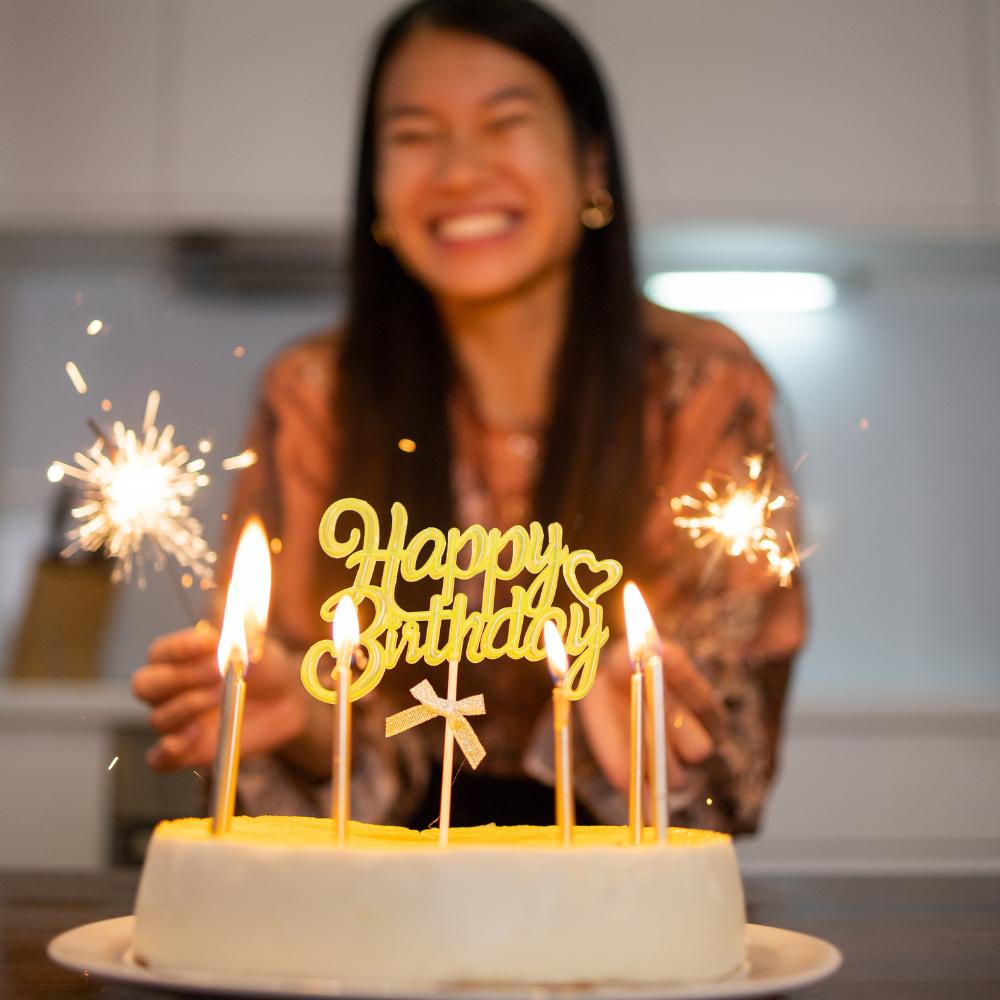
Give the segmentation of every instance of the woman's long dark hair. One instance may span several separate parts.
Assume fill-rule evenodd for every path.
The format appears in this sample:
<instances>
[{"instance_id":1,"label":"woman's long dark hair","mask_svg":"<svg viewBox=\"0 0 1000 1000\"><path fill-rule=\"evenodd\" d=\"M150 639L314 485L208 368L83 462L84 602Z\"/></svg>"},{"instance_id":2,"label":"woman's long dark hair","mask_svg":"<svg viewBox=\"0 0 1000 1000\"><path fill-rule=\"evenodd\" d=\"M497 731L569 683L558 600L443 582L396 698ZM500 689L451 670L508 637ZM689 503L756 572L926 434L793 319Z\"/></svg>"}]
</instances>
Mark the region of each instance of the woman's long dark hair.
<instances>
[{"instance_id":1,"label":"woman's long dark hair","mask_svg":"<svg viewBox=\"0 0 1000 1000\"><path fill-rule=\"evenodd\" d=\"M647 497L643 474L642 419L643 351L622 169L606 94L594 64L580 42L558 18L529 0L419 0L394 16L377 40L364 99L350 254L349 299L344 345L338 359L337 421L343 432L339 492L369 499L385 520L391 501L400 500L408 507L412 528L455 524L450 468L451 450L447 406L454 371L451 353L431 296L370 233L375 216L375 94L387 62L410 32L425 26L456 30L483 37L530 58L552 77L569 112L579 154L595 142L606 156L607 188L614 200L614 220L602 230L584 230L573 265L567 328L554 377L553 406L534 503L534 519L563 522L570 546L592 548L599 557L620 558L628 570L637 553L637 534ZM407 437L417 443L414 453L401 452L397 443Z\"/></svg>"}]
</instances>

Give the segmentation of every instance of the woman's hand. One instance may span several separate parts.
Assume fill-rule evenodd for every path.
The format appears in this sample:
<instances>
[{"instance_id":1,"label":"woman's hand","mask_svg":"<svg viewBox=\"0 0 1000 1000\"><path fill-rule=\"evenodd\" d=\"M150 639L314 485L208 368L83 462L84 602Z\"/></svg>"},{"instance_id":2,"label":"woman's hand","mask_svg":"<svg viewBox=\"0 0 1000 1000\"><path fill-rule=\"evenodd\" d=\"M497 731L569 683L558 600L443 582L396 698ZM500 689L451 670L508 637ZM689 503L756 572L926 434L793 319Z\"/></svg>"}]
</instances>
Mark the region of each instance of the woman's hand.
<instances>
[{"instance_id":1,"label":"woman's hand","mask_svg":"<svg viewBox=\"0 0 1000 1000\"><path fill-rule=\"evenodd\" d=\"M669 786L672 791L685 789L687 779L685 765L701 764L714 750L722 722L722 714L714 689L700 673L681 646L664 641L660 652L663 661ZM633 668L624 639L612 643L606 648L592 691L578 703L581 718L592 754L612 785L624 792L628 791L629 779L630 701L629 688Z\"/></svg>"},{"instance_id":2,"label":"woman's hand","mask_svg":"<svg viewBox=\"0 0 1000 1000\"><path fill-rule=\"evenodd\" d=\"M133 693L151 705L150 722L161 738L147 753L147 761L154 770L166 771L205 765L213 760L217 742L222 683L216 657L218 635L215 629L203 623L196 627L164 635L153 642L148 653L149 663L138 669L132 676ZM241 755L274 750L300 738L306 726L310 700L300 683L298 665L285 647L271 638L267 640L262 659L247 671L247 693L241 737Z\"/></svg>"}]
</instances>

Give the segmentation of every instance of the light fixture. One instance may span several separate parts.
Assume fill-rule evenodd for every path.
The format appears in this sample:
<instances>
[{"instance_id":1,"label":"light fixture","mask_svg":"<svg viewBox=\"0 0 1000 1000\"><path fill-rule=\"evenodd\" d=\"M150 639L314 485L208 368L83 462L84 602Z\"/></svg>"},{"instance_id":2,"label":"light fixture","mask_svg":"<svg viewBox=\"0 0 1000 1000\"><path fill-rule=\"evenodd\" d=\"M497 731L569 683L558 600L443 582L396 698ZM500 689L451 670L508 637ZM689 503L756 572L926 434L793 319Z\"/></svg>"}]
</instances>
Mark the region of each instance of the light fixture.
<instances>
[{"instance_id":1,"label":"light fixture","mask_svg":"<svg viewBox=\"0 0 1000 1000\"><path fill-rule=\"evenodd\" d=\"M774 271L679 271L655 273L644 283L644 293L651 301L668 308L697 313L777 312L813 312L830 308L837 299L836 285L829 276L817 273Z\"/></svg>"}]
</instances>

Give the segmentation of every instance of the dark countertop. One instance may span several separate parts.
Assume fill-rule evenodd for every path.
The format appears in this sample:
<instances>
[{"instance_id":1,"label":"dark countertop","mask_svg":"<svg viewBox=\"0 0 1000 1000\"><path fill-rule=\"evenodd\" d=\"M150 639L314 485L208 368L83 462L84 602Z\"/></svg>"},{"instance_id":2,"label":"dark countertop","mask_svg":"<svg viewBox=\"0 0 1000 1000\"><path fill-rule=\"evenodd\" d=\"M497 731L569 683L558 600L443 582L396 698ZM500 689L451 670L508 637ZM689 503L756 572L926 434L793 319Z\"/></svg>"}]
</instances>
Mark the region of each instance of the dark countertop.
<instances>
[{"instance_id":1,"label":"dark countertop","mask_svg":"<svg viewBox=\"0 0 1000 1000\"><path fill-rule=\"evenodd\" d=\"M803 1000L1000 1000L1000 876L978 877L800 877L747 878L749 921L813 934L836 944L844 954L844 967L830 979L791 995ZM138 871L121 869L103 874L43 873L0 873L0 1000L46 1000L57 997L100 998L107 1000L156 1000L169 994L105 984L85 975L68 972L51 963L44 952L47 942L58 933L79 925L131 913Z\"/></svg>"}]
</instances>

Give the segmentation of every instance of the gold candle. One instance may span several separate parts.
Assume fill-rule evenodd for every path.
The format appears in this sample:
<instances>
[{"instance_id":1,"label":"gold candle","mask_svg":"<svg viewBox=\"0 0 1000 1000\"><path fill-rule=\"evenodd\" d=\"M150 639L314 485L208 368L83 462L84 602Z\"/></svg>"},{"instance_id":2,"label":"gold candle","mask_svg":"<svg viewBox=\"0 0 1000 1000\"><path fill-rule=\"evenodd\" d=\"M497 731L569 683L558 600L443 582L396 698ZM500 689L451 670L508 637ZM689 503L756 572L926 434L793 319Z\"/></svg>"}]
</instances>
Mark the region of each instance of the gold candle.
<instances>
[{"instance_id":1,"label":"gold candle","mask_svg":"<svg viewBox=\"0 0 1000 1000\"><path fill-rule=\"evenodd\" d=\"M649 720L648 732L650 749L649 762L649 779L657 843L668 843L669 818L668 803L664 681L662 659L654 654L647 660L643 669Z\"/></svg>"},{"instance_id":2,"label":"gold candle","mask_svg":"<svg viewBox=\"0 0 1000 1000\"><path fill-rule=\"evenodd\" d=\"M252 644L258 660L262 649L270 594L270 558L267 540L259 520L252 517L244 528L238 544L228 591L217 653L219 668L224 680L224 687L214 769L212 833L217 836L230 831L234 812L238 775L242 721L246 694L245 674L251 658L248 654L248 642Z\"/></svg>"},{"instance_id":3,"label":"gold candle","mask_svg":"<svg viewBox=\"0 0 1000 1000\"><path fill-rule=\"evenodd\" d=\"M629 772L629 803L628 808L630 841L634 846L642 843L643 753L643 679L641 672L635 671L630 678L630 749Z\"/></svg>"},{"instance_id":4,"label":"gold candle","mask_svg":"<svg viewBox=\"0 0 1000 1000\"><path fill-rule=\"evenodd\" d=\"M244 664L237 655L229 656L225 671L224 691L221 709L219 734L214 767L214 800L212 830L213 836L227 833L231 828L235 804L243 710L247 685L244 679Z\"/></svg>"},{"instance_id":5,"label":"gold candle","mask_svg":"<svg viewBox=\"0 0 1000 1000\"><path fill-rule=\"evenodd\" d=\"M351 665L359 634L357 613L351 598L345 595L338 604L333 621L333 639L337 654L333 677L337 698L334 719L332 746L332 816L337 844L342 846L346 844L350 810L351 750L351 703L350 699Z\"/></svg>"},{"instance_id":6,"label":"gold candle","mask_svg":"<svg viewBox=\"0 0 1000 1000\"><path fill-rule=\"evenodd\" d=\"M639 677L645 690L647 722L645 735L648 741L649 753L648 767L650 794L657 843L667 844L669 835L665 699L662 658L655 652L661 643L642 595L634 583L627 582L624 589L625 611L630 655L634 666L633 685ZM633 701L637 697L642 701L642 691L637 695L633 690Z\"/></svg>"},{"instance_id":7,"label":"gold candle","mask_svg":"<svg viewBox=\"0 0 1000 1000\"><path fill-rule=\"evenodd\" d=\"M573 786L572 734L571 698L564 683L568 665L565 649L554 623L547 621L544 627L544 642L550 671L555 682L553 689L554 755L556 821L562 845L567 847L571 845L575 823L575 810Z\"/></svg>"}]
</instances>

